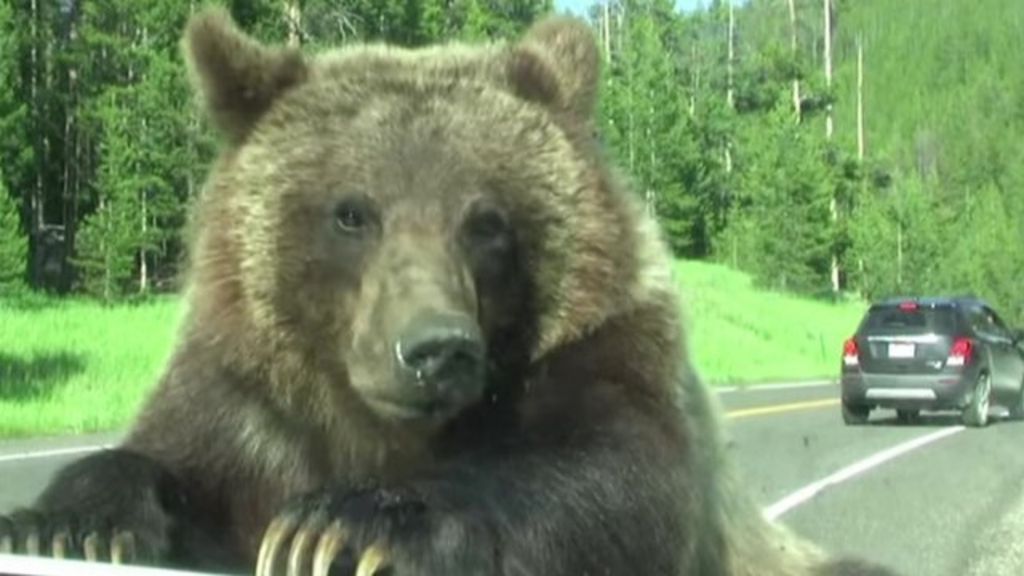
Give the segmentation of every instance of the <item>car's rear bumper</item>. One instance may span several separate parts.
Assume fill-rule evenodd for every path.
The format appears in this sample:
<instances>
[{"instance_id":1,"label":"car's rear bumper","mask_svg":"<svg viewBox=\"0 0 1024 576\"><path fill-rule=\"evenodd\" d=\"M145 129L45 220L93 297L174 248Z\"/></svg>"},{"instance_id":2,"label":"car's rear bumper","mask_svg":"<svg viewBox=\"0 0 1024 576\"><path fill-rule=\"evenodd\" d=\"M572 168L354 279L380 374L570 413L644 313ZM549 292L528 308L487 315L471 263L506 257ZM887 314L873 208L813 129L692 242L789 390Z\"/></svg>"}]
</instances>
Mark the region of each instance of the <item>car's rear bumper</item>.
<instances>
[{"instance_id":1,"label":"car's rear bumper","mask_svg":"<svg viewBox=\"0 0 1024 576\"><path fill-rule=\"evenodd\" d=\"M848 405L890 408L906 408L930 410L961 409L970 402L975 380L972 370L961 372L946 372L929 375L879 374L857 371L844 371L841 378L842 399Z\"/></svg>"}]
</instances>

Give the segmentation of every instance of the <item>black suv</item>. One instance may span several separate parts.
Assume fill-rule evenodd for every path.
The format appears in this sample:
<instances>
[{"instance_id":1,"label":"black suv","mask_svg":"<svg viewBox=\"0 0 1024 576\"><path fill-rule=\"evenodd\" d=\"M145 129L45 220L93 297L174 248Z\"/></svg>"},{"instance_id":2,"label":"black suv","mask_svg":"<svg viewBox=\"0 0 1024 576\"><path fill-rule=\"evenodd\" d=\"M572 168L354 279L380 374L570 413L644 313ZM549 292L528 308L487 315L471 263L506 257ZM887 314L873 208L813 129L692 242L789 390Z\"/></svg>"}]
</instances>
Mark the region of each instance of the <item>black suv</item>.
<instances>
[{"instance_id":1,"label":"black suv","mask_svg":"<svg viewBox=\"0 0 1024 576\"><path fill-rule=\"evenodd\" d=\"M922 410L960 410L964 424L978 427L987 425L989 404L1006 406L1013 418L1024 418L1024 332L1008 329L993 309L980 299L965 297L896 299L875 303L868 310L854 335L844 343L841 377L842 415L847 424L865 423L873 407L895 408L900 421L912 420Z\"/></svg>"}]
</instances>

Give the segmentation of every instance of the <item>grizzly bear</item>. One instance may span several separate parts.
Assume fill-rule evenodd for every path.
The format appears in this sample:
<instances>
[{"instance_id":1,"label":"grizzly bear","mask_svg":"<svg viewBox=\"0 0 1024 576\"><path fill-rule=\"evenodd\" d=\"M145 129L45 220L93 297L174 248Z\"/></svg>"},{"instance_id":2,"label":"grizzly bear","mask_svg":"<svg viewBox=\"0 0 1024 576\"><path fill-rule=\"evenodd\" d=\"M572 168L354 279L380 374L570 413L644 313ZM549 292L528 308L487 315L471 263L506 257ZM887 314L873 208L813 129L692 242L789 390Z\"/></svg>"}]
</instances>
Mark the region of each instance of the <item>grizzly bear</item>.
<instances>
[{"instance_id":1,"label":"grizzly bear","mask_svg":"<svg viewBox=\"0 0 1024 576\"><path fill-rule=\"evenodd\" d=\"M408 49L357 44L312 56L251 40L221 9L208 9L191 20L183 44L202 107L221 138L221 151L193 214L187 315L167 370L124 442L114 450L86 457L62 470L32 508L14 512L0 528L10 549L40 554L201 569L273 574L518 575L785 575L885 573L855 562L836 562L763 519L735 481L720 443L717 410L689 361L668 252L657 228L603 154L594 134L600 57L588 27L573 18L549 16L513 42Z\"/></svg>"}]
</instances>

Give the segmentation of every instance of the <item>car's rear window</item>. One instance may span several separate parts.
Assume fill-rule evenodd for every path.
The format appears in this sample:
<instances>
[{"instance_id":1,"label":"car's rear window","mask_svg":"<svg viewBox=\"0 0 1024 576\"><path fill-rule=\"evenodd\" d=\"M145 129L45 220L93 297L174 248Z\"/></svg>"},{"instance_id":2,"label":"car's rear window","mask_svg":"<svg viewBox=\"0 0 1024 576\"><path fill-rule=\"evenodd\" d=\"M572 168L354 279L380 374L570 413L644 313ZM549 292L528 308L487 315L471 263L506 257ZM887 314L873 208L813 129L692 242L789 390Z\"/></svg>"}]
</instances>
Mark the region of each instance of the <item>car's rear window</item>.
<instances>
[{"instance_id":1,"label":"car's rear window","mask_svg":"<svg viewBox=\"0 0 1024 576\"><path fill-rule=\"evenodd\" d=\"M930 333L934 332L943 333L953 330L955 323L954 310L949 306L924 306L909 310L894 306L887 305L871 307L865 325L865 330L869 333Z\"/></svg>"}]
</instances>

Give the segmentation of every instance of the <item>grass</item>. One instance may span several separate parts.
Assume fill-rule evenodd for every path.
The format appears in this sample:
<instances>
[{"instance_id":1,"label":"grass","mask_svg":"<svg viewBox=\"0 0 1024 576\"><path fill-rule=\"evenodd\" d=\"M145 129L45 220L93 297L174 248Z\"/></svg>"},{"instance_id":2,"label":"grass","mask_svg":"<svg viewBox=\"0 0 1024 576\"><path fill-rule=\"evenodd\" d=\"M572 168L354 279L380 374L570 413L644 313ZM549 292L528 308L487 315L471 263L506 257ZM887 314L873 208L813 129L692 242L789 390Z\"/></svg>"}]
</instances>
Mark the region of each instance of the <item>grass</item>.
<instances>
[{"instance_id":1,"label":"grass","mask_svg":"<svg viewBox=\"0 0 1024 576\"><path fill-rule=\"evenodd\" d=\"M867 305L858 301L836 302L810 299L755 289L747 275L719 265L692 261L677 262L676 273L683 300L683 310L689 326L689 346L698 370L707 381L713 384L747 384L768 381L837 377L843 341L853 333Z\"/></svg>"},{"instance_id":2,"label":"grass","mask_svg":"<svg viewBox=\"0 0 1024 576\"><path fill-rule=\"evenodd\" d=\"M34 298L0 302L0 437L77 433L112 429L128 423L155 382L171 350L181 309L180 299L162 298L143 303L108 308L88 301ZM746 275L713 264L679 261L676 271L684 302L684 312L690 322L689 345L699 371L712 384L737 383L833 376L837 370L842 341L853 330L865 306L859 303L833 304L755 290Z\"/></svg>"},{"instance_id":3,"label":"grass","mask_svg":"<svg viewBox=\"0 0 1024 576\"><path fill-rule=\"evenodd\" d=\"M128 423L157 377L171 349L180 310L178 300L164 298L137 305L110 307L80 300L48 300L29 303L0 300L0 437L76 433L111 429Z\"/></svg>"}]
</instances>

